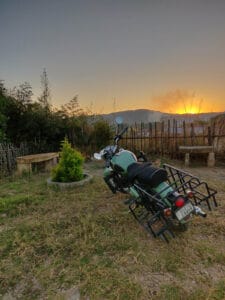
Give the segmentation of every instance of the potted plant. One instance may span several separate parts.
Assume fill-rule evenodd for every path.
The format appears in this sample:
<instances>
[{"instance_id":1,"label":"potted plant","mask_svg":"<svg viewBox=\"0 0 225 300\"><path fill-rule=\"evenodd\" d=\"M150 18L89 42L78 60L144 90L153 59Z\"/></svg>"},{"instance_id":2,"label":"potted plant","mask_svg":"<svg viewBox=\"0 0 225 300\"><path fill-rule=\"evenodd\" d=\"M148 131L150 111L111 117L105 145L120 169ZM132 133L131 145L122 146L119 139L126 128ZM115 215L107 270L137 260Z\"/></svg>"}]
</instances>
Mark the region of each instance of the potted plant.
<instances>
[{"instance_id":1,"label":"potted plant","mask_svg":"<svg viewBox=\"0 0 225 300\"><path fill-rule=\"evenodd\" d=\"M83 172L83 166L84 158L81 153L77 150L72 148L66 137L62 143L60 155L59 163L52 169L51 176L47 181L49 185L57 186L60 188L64 188L78 186L82 185L90 180L91 176Z\"/></svg>"}]
</instances>

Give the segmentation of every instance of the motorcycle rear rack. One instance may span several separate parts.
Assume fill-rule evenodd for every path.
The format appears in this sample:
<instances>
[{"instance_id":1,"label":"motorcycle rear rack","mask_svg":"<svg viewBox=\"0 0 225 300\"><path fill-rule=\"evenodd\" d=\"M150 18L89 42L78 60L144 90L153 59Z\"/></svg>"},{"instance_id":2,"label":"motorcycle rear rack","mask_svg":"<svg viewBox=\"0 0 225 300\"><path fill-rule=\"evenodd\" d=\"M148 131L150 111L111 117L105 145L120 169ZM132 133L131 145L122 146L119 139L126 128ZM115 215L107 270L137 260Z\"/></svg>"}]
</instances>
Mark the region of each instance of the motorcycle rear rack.
<instances>
[{"instance_id":1,"label":"motorcycle rear rack","mask_svg":"<svg viewBox=\"0 0 225 300\"><path fill-rule=\"evenodd\" d=\"M155 213L150 209L147 210L145 206L142 204L138 203L134 200L135 201L129 201L132 203L128 206L130 211L134 217L143 228L150 234L154 237L160 237L160 238L168 243L170 238L174 238L175 237L174 233L170 230L170 225L171 225L166 218L162 215L161 211L159 211Z\"/></svg>"},{"instance_id":2,"label":"motorcycle rear rack","mask_svg":"<svg viewBox=\"0 0 225 300\"><path fill-rule=\"evenodd\" d=\"M199 181L201 180L197 177L193 175L168 164L164 164L163 167L167 172L168 176L168 180L169 186L173 188L173 190L179 192L177 193L186 194L186 190L191 190L193 193L193 198L191 199L194 203L196 205L202 205L207 208L211 211L212 210L212 206L217 207L218 205L215 196L218 192L214 189L209 187L207 183L204 181Z\"/></svg>"},{"instance_id":3,"label":"motorcycle rear rack","mask_svg":"<svg viewBox=\"0 0 225 300\"><path fill-rule=\"evenodd\" d=\"M130 200L129 208L132 214L139 223L154 237L160 237L167 242L169 242L168 238L175 237L175 236L172 230L172 225L169 219L165 218L163 212L165 205L161 199L160 201L160 195L168 189L168 193L172 188L174 192L177 192L181 194L185 194L188 189L193 192L193 197L191 200L194 205L203 205L210 210L212 210L212 204L217 208L217 204L215 196L217 191L209 187L206 182L202 181L197 177L190 174L165 163L163 166L166 170L168 174L168 186L162 190L158 193L153 195L148 192L138 184L133 184L138 191L142 199L146 199L147 201L144 206L143 200L141 203L137 203L136 200ZM154 209L154 206L157 202L157 209ZM146 203L148 206L147 208Z\"/></svg>"}]
</instances>

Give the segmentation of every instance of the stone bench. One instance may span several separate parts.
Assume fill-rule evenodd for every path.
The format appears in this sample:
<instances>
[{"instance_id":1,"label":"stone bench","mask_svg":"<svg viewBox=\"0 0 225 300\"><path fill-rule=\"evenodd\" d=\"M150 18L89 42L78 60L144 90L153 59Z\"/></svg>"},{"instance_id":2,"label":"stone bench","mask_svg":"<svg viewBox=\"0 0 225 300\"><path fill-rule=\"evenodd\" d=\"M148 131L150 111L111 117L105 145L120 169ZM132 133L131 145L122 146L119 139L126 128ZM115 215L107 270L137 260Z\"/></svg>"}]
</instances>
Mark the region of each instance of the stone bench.
<instances>
[{"instance_id":1,"label":"stone bench","mask_svg":"<svg viewBox=\"0 0 225 300\"><path fill-rule=\"evenodd\" d=\"M213 146L179 146L179 152L184 153L185 153L185 166L188 167L190 163L190 154L194 153L195 154L208 154L207 165L209 167L214 167L215 165L215 154L213 148Z\"/></svg>"},{"instance_id":2,"label":"stone bench","mask_svg":"<svg viewBox=\"0 0 225 300\"><path fill-rule=\"evenodd\" d=\"M38 154L22 156L16 158L17 164L17 172L18 174L22 174L24 171L27 172L32 172L32 164L36 164L40 163L43 164L44 170L47 171L51 170L53 166L57 164L58 159L59 155L58 153L41 153L43 154Z\"/></svg>"}]
</instances>

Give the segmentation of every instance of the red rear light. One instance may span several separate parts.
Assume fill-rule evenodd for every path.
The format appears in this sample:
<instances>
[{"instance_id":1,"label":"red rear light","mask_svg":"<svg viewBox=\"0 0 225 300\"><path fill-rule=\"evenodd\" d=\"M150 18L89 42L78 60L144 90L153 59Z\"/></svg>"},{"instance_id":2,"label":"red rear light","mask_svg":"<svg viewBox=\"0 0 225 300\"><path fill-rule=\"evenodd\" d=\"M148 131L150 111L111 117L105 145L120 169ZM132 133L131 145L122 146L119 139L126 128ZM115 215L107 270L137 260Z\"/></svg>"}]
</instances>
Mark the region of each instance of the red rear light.
<instances>
[{"instance_id":1,"label":"red rear light","mask_svg":"<svg viewBox=\"0 0 225 300\"><path fill-rule=\"evenodd\" d=\"M181 197L180 197L176 199L175 203L176 207L183 207L185 203L185 200Z\"/></svg>"},{"instance_id":2,"label":"red rear light","mask_svg":"<svg viewBox=\"0 0 225 300\"><path fill-rule=\"evenodd\" d=\"M188 197L189 198L193 198L194 196L194 195L193 191L188 189L187 191L186 189L186 194Z\"/></svg>"},{"instance_id":3,"label":"red rear light","mask_svg":"<svg viewBox=\"0 0 225 300\"><path fill-rule=\"evenodd\" d=\"M167 217L171 216L172 214L171 208L167 208L165 209L164 210L164 216Z\"/></svg>"}]
</instances>

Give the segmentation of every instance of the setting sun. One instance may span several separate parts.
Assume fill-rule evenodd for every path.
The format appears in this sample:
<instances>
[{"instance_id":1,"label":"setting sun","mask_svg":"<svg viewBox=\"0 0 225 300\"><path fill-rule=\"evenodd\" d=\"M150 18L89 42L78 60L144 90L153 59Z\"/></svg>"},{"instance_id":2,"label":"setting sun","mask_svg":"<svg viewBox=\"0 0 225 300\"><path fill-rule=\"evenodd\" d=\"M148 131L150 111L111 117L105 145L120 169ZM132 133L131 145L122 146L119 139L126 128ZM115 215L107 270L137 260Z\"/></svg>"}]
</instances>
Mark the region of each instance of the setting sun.
<instances>
[{"instance_id":1,"label":"setting sun","mask_svg":"<svg viewBox=\"0 0 225 300\"><path fill-rule=\"evenodd\" d=\"M182 114L196 114L201 113L201 109L199 107L195 106L191 107L191 106L189 107L181 107L175 111L175 113Z\"/></svg>"},{"instance_id":2,"label":"setting sun","mask_svg":"<svg viewBox=\"0 0 225 300\"><path fill-rule=\"evenodd\" d=\"M173 111L178 114L198 114L206 112L212 112L213 110L212 106L209 101L204 101L203 99L199 99L193 98L192 99L188 99L184 100L184 99L177 101L173 108Z\"/></svg>"},{"instance_id":3,"label":"setting sun","mask_svg":"<svg viewBox=\"0 0 225 300\"><path fill-rule=\"evenodd\" d=\"M211 97L207 95L198 95L194 92L186 90L176 89L163 94L154 96L152 100L153 100L155 104L152 108L163 112L179 114L197 114L211 112L216 112L224 110L224 105L216 100L212 101Z\"/></svg>"}]
</instances>

